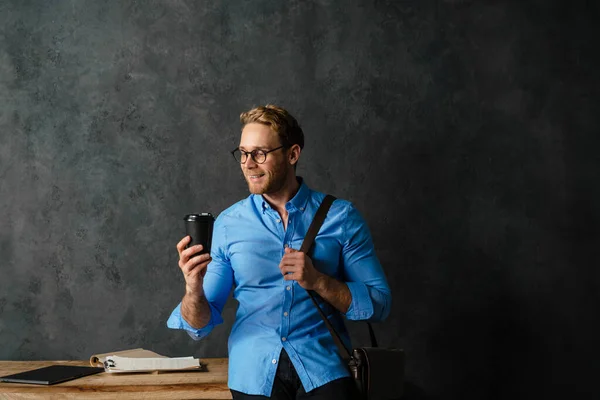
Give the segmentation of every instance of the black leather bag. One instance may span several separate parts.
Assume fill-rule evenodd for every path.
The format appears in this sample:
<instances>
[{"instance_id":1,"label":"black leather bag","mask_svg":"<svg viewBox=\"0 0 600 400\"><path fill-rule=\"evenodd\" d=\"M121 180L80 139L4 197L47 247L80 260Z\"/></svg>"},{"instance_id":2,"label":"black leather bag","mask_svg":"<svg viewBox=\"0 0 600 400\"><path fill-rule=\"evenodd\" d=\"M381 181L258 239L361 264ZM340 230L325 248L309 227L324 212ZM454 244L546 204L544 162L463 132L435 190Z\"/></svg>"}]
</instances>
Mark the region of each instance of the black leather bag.
<instances>
[{"instance_id":1,"label":"black leather bag","mask_svg":"<svg viewBox=\"0 0 600 400\"><path fill-rule=\"evenodd\" d=\"M387 349L379 348L371 324L367 322L371 341L371 347L354 348L352 353L346 348L341 339L319 306L314 293L307 291L308 294L330 332L338 348L343 359L347 361L350 372L361 394L363 400L394 400L399 399L403 396L405 355L402 349ZM316 236L324 220L331 205L336 198L328 194L320 206L309 228L300 250L306 254L310 251Z\"/></svg>"},{"instance_id":2,"label":"black leather bag","mask_svg":"<svg viewBox=\"0 0 600 400\"><path fill-rule=\"evenodd\" d=\"M352 357L349 362L349 366L351 373L360 392L365 400L386 400L399 399L403 396L404 366L404 351L397 349L384 349L376 347L362 347L353 349Z\"/></svg>"}]
</instances>

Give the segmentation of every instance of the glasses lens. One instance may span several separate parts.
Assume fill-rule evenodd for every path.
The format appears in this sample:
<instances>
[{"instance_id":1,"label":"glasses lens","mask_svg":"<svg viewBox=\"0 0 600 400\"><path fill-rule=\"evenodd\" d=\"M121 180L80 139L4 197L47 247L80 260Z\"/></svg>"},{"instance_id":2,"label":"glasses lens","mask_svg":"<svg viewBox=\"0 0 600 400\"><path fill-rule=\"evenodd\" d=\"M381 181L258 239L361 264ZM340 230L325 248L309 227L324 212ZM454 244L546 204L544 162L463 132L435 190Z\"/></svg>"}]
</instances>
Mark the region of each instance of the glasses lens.
<instances>
[{"instance_id":1,"label":"glasses lens","mask_svg":"<svg viewBox=\"0 0 600 400\"><path fill-rule=\"evenodd\" d=\"M253 158L255 162L260 164L265 162L266 158L266 155L264 151L260 150L256 150L252 152Z\"/></svg>"},{"instance_id":2,"label":"glasses lens","mask_svg":"<svg viewBox=\"0 0 600 400\"><path fill-rule=\"evenodd\" d=\"M244 163L246 159L246 154L242 152L238 149L235 149L232 153L234 157L237 162Z\"/></svg>"}]
</instances>

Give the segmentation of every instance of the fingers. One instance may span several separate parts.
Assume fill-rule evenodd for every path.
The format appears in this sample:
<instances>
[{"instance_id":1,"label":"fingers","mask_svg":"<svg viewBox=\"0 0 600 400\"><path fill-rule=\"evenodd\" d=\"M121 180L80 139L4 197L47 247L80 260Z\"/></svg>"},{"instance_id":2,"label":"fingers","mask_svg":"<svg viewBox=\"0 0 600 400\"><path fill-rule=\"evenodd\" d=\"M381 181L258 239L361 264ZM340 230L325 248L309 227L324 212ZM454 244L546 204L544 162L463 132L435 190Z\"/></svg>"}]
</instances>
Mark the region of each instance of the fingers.
<instances>
[{"instance_id":1,"label":"fingers","mask_svg":"<svg viewBox=\"0 0 600 400\"><path fill-rule=\"evenodd\" d=\"M179 267L182 268L186 264L187 264L190 259L193 255L202 251L204 246L200 245L196 245L186 249L185 246L189 245L190 239L189 235L185 237L176 245L179 255Z\"/></svg>"},{"instance_id":2,"label":"fingers","mask_svg":"<svg viewBox=\"0 0 600 400\"><path fill-rule=\"evenodd\" d=\"M188 235L178 242L176 246L180 258L183 256L187 256L188 258L193 254L197 253L203 249L203 246L199 244L186 249L186 246L190 243L191 239L189 235Z\"/></svg>"},{"instance_id":3,"label":"fingers","mask_svg":"<svg viewBox=\"0 0 600 400\"><path fill-rule=\"evenodd\" d=\"M280 270L283 275L290 274L288 273L293 273L301 269L301 267L294 265L280 265Z\"/></svg>"},{"instance_id":4,"label":"fingers","mask_svg":"<svg viewBox=\"0 0 600 400\"><path fill-rule=\"evenodd\" d=\"M283 275L284 280L289 281L297 281L301 283L307 279L309 275L307 271L301 267L297 266L285 266L280 268Z\"/></svg>"},{"instance_id":5,"label":"fingers","mask_svg":"<svg viewBox=\"0 0 600 400\"><path fill-rule=\"evenodd\" d=\"M279 267L285 281L297 281L304 288L308 281L314 274L314 268L309 257L304 253L294 249L286 248L285 253L279 265Z\"/></svg>"},{"instance_id":6,"label":"fingers","mask_svg":"<svg viewBox=\"0 0 600 400\"><path fill-rule=\"evenodd\" d=\"M201 254L191 258L185 263L183 264L182 269L184 272L188 271L192 269L196 266L200 264L206 263L211 260L210 255L206 253L205 254Z\"/></svg>"},{"instance_id":7,"label":"fingers","mask_svg":"<svg viewBox=\"0 0 600 400\"><path fill-rule=\"evenodd\" d=\"M279 266L282 274L284 278L284 280L297 280L299 279L297 278L302 276L302 270L296 266L292 266L287 265L283 266Z\"/></svg>"},{"instance_id":8,"label":"fingers","mask_svg":"<svg viewBox=\"0 0 600 400\"><path fill-rule=\"evenodd\" d=\"M288 251L287 247L285 253L280 262L279 267L284 275L288 272L293 272L299 269L303 269L306 265L305 254L296 250L290 249L292 251Z\"/></svg>"},{"instance_id":9,"label":"fingers","mask_svg":"<svg viewBox=\"0 0 600 400\"><path fill-rule=\"evenodd\" d=\"M305 255L304 253L292 249L292 251L288 252L288 247L287 249L286 247L284 256L282 257L282 261L289 262L296 262L304 259Z\"/></svg>"},{"instance_id":10,"label":"fingers","mask_svg":"<svg viewBox=\"0 0 600 400\"><path fill-rule=\"evenodd\" d=\"M201 245L194 245L196 246L189 247L189 248L182 251L180 255L180 259L184 259L187 261L186 262L195 255L203 250L203 246ZM204 253L207 254L209 253Z\"/></svg>"},{"instance_id":11,"label":"fingers","mask_svg":"<svg viewBox=\"0 0 600 400\"><path fill-rule=\"evenodd\" d=\"M181 254L191 239L189 235L187 236L186 236L177 243L176 247L178 251L178 253L181 257Z\"/></svg>"},{"instance_id":12,"label":"fingers","mask_svg":"<svg viewBox=\"0 0 600 400\"><path fill-rule=\"evenodd\" d=\"M212 260L209 254L202 254L192 258L186 263L179 266L184 274L185 275L198 274L201 270L205 269Z\"/></svg>"}]
</instances>

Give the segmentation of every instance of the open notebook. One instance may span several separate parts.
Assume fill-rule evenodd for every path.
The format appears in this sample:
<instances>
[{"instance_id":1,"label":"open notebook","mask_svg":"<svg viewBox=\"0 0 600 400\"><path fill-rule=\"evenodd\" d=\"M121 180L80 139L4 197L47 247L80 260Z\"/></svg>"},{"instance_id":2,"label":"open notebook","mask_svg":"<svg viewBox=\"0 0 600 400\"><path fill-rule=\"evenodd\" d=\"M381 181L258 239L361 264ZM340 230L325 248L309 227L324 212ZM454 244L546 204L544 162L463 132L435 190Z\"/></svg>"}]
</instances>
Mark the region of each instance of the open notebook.
<instances>
[{"instance_id":1,"label":"open notebook","mask_svg":"<svg viewBox=\"0 0 600 400\"><path fill-rule=\"evenodd\" d=\"M129 372L149 372L160 371L197 370L201 368L200 360L193 357L182 357L170 358L142 348L92 355L90 359L90 365L96 367L103 367L108 373Z\"/></svg>"}]
</instances>

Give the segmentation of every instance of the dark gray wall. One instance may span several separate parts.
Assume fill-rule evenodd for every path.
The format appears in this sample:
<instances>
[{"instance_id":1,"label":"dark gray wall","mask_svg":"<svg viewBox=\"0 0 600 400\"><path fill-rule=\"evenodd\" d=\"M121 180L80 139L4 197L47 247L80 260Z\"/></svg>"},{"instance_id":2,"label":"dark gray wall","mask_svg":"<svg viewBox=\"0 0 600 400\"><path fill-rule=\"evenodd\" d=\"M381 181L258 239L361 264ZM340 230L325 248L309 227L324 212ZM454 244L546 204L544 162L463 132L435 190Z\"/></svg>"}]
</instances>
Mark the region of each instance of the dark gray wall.
<instances>
[{"instance_id":1,"label":"dark gray wall","mask_svg":"<svg viewBox=\"0 0 600 400\"><path fill-rule=\"evenodd\" d=\"M598 2L514 1L209 1L13 1L0 1L0 360L84 359L93 353L140 346L168 355L226 356L226 340L236 305L231 301L225 310L225 323L203 342L193 343L185 333L166 329L165 320L184 292L174 244L183 236L182 216L187 212L220 211L248 194L237 165L227 152L238 144L239 112L270 101L287 107L301 122L307 137L298 173L314 188L353 201L366 218L393 290L394 306L388 322L376 326L382 345L406 349L410 397L506 399L539 397L590 398L597 370L598 270L600 213L597 69L594 21L598 15ZM350 324L356 345L367 345L365 326Z\"/></svg>"}]
</instances>

